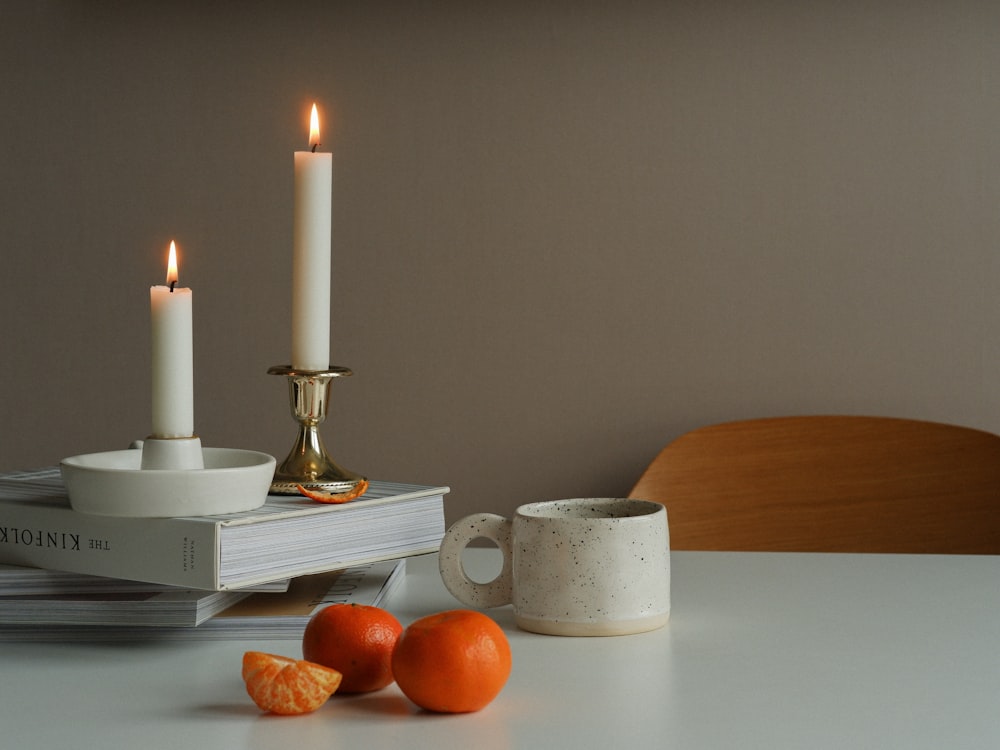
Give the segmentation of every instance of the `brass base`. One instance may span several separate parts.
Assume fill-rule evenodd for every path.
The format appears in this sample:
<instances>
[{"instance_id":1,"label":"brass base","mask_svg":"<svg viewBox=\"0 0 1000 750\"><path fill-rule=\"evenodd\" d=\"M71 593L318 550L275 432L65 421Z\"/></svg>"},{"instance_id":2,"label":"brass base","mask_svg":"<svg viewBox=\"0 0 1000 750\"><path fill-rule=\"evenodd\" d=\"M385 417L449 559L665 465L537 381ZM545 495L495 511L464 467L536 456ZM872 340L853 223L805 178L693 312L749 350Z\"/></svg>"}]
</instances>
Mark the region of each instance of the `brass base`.
<instances>
[{"instance_id":1,"label":"brass base","mask_svg":"<svg viewBox=\"0 0 1000 750\"><path fill-rule=\"evenodd\" d=\"M270 489L271 494L299 495L298 485L331 493L342 493L352 490L366 478L340 466L328 455L317 427L327 416L330 386L333 378L351 376L353 371L344 367L331 366L328 370L297 370L289 366L270 367L268 373L288 377L291 412L299 426L296 440L286 459L277 466Z\"/></svg>"}]
</instances>

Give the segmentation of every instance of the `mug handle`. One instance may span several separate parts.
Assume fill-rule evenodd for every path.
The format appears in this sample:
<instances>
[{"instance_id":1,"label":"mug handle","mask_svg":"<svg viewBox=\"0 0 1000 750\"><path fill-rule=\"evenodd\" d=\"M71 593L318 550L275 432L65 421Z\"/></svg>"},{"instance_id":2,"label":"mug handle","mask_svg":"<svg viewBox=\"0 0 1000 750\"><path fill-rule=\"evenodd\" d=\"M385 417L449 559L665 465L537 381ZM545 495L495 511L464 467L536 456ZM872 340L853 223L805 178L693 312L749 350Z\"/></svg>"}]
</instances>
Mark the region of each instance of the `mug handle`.
<instances>
[{"instance_id":1,"label":"mug handle","mask_svg":"<svg viewBox=\"0 0 1000 750\"><path fill-rule=\"evenodd\" d=\"M512 604L513 586L512 563L511 520L495 514L483 513L468 516L453 524L444 535L440 548L439 559L439 571L445 586L456 599L469 606L488 608ZM497 577L487 583L480 583L468 578L462 563L462 552L472 540L482 538L493 541L503 554L503 566Z\"/></svg>"}]
</instances>

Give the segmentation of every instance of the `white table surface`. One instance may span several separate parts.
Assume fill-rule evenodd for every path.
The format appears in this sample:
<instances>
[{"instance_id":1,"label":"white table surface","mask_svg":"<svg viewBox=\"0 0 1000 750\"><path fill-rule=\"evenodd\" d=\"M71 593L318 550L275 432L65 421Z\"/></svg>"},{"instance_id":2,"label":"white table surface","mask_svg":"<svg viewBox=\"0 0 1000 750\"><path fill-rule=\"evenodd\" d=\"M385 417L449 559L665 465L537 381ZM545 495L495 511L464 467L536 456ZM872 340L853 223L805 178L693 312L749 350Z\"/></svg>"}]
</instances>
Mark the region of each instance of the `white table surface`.
<instances>
[{"instance_id":1,"label":"white table surface","mask_svg":"<svg viewBox=\"0 0 1000 750\"><path fill-rule=\"evenodd\" d=\"M250 649L300 656L298 640L95 644L0 644L0 748L268 748L373 750L379 748L657 748L716 749L996 748L1000 747L1000 557L909 556L686 552L673 554L673 611L670 624L657 632L613 638L562 638L518 631L509 607L488 611L506 630L513 649L513 674L500 696L482 712L462 715L436 715L418 711L394 686L362 696L336 696L316 713L298 717L263 715L246 696L240 674L241 654ZM422 615L459 606L439 582L435 555L409 561L407 579L385 604L405 624ZM496 550L476 549L467 551L467 567L481 580L500 567Z\"/></svg>"}]
</instances>

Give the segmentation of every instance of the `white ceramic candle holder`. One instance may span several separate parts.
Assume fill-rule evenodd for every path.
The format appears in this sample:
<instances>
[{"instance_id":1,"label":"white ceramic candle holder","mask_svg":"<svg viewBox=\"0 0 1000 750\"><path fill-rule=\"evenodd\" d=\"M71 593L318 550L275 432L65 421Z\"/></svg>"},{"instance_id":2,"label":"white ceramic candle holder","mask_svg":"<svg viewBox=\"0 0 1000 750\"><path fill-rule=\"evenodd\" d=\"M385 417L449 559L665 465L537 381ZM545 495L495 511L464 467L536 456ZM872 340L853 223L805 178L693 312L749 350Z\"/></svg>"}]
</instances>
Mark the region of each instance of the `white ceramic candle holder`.
<instances>
[{"instance_id":1,"label":"white ceramic candle holder","mask_svg":"<svg viewBox=\"0 0 1000 750\"><path fill-rule=\"evenodd\" d=\"M353 375L349 368L332 366L326 371L301 370L288 366L269 367L268 374L285 376L288 380L291 411L299 426L296 440L287 457L276 469L270 490L274 494L294 495L299 493L298 485L331 493L340 493L352 491L365 477L343 468L331 458L323 444L318 428L327 416L330 387L333 379Z\"/></svg>"},{"instance_id":2,"label":"white ceramic candle holder","mask_svg":"<svg viewBox=\"0 0 1000 750\"><path fill-rule=\"evenodd\" d=\"M157 469L186 470L199 470L204 469L204 460L200 438L196 437L182 438L158 438L150 437L141 442L141 457L140 468L144 470Z\"/></svg>"},{"instance_id":3,"label":"white ceramic candle holder","mask_svg":"<svg viewBox=\"0 0 1000 750\"><path fill-rule=\"evenodd\" d=\"M176 517L226 514L256 509L265 503L276 461L271 455L255 451L220 448L205 448L195 439L144 441L141 448L81 455L65 459L61 463L61 471L73 510L96 515L127 517ZM145 458L147 444L152 444L153 459ZM187 464L200 463L198 467L178 468L180 461ZM168 468L154 468L157 463Z\"/></svg>"}]
</instances>

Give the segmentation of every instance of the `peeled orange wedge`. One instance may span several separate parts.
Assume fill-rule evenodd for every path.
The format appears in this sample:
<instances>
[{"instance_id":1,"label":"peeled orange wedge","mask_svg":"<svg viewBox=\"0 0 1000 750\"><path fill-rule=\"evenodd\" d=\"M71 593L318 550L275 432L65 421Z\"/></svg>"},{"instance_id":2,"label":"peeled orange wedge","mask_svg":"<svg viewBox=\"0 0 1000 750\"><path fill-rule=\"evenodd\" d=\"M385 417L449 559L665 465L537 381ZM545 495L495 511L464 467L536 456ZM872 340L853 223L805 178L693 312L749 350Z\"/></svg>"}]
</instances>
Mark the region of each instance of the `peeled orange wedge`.
<instances>
[{"instance_id":1,"label":"peeled orange wedge","mask_svg":"<svg viewBox=\"0 0 1000 750\"><path fill-rule=\"evenodd\" d=\"M294 715L312 712L324 704L340 685L342 677L340 672L314 663L256 651L247 651L243 657L242 674L248 693L256 705L263 710L282 715Z\"/></svg>"},{"instance_id":2,"label":"peeled orange wedge","mask_svg":"<svg viewBox=\"0 0 1000 750\"><path fill-rule=\"evenodd\" d=\"M340 493L329 493L317 488L311 488L300 484L296 485L299 492L303 495L313 500L324 503L335 504L344 503L359 497L367 491L369 484L368 480L361 480L353 489Z\"/></svg>"}]
</instances>

